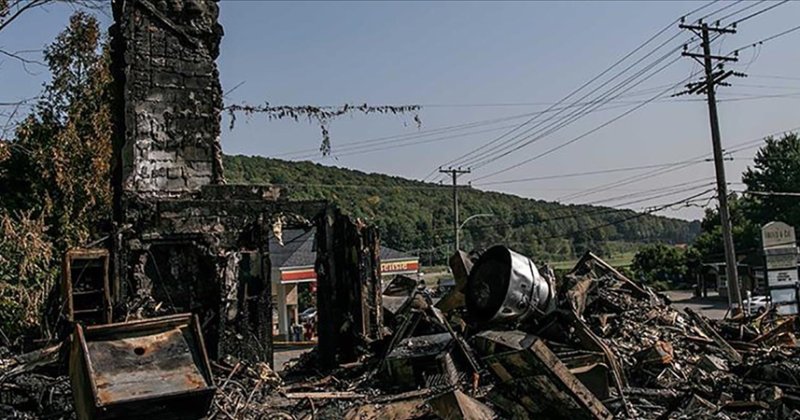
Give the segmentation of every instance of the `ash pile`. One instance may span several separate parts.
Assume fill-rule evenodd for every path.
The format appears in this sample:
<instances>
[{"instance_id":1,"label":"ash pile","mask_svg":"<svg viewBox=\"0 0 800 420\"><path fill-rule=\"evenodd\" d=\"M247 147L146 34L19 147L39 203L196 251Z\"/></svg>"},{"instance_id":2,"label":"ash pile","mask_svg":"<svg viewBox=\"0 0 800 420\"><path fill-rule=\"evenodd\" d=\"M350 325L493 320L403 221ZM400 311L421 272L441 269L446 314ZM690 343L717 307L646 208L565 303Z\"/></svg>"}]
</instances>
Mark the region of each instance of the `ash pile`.
<instances>
[{"instance_id":1,"label":"ash pile","mask_svg":"<svg viewBox=\"0 0 800 420\"><path fill-rule=\"evenodd\" d=\"M716 321L690 310L680 312L671 307L668 298L629 278L589 252L560 280L547 267L537 267L530 259L498 245L476 256L460 252L449 260L457 285L441 296L413 278L397 276L382 289L382 338L362 345L357 361L323 369L318 348L302 355L279 375L267 364L228 357L207 361L197 318L186 315L84 328L79 325L66 343L0 361L0 414L5 418L141 418L142 411L152 418L262 419L526 419L678 419L701 418L730 419L800 419L800 365L795 334L798 329L797 317L779 317L773 310L754 317ZM129 369L121 358L80 366L81 355L99 346L124 347L124 355L155 342L168 344L172 365L154 355L152 371ZM133 394L153 391L153 386L135 382L135 375L164 378L156 388L165 398L138 401ZM70 377L66 376L65 353L69 353ZM192 387L179 379L194 376Z\"/></svg>"}]
</instances>

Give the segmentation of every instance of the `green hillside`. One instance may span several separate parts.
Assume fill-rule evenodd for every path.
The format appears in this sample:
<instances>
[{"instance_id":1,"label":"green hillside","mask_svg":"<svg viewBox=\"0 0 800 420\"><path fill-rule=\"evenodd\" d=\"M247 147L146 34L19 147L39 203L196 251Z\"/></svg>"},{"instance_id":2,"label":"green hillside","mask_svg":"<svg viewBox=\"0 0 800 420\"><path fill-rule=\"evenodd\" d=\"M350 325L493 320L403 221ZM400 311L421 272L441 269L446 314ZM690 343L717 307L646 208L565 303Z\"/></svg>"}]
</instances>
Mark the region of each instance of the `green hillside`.
<instances>
[{"instance_id":1,"label":"green hillside","mask_svg":"<svg viewBox=\"0 0 800 420\"><path fill-rule=\"evenodd\" d=\"M441 262L452 250L452 191L450 187L379 174L370 174L353 170L330 167L308 162L295 162L239 155L224 157L225 176L229 183L278 184L285 188L285 194L294 199L328 199L352 215L366 219L379 226L383 243L394 248L418 253L426 264L430 259ZM565 205L506 194L466 188L460 191L461 218L480 213L492 213L494 217L473 219L462 230L462 248L468 249L484 247L501 242L540 261L561 261L575 258L588 249L608 257L628 254L646 242L689 243L699 232L699 223L595 206Z\"/></svg>"}]
</instances>

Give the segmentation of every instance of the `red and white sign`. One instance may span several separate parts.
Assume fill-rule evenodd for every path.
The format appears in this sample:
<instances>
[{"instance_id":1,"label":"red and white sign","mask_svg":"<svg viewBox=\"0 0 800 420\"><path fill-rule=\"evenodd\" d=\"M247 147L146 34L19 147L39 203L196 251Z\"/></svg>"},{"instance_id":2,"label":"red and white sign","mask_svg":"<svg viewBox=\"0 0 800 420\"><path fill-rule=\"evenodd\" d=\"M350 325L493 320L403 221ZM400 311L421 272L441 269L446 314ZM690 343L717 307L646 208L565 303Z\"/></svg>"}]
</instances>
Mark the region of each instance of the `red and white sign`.
<instances>
[{"instance_id":1,"label":"red and white sign","mask_svg":"<svg viewBox=\"0 0 800 420\"><path fill-rule=\"evenodd\" d=\"M414 259L407 260L397 261L381 262L381 274L384 275L393 274L416 273L419 268L419 264L418 260Z\"/></svg>"},{"instance_id":2,"label":"red and white sign","mask_svg":"<svg viewBox=\"0 0 800 420\"><path fill-rule=\"evenodd\" d=\"M313 267L305 267L301 268L280 270L280 282L284 284L314 282L316 281L316 273ZM419 263L417 259L410 259L406 260L381 262L381 275L411 274L416 273L419 269Z\"/></svg>"},{"instance_id":3,"label":"red and white sign","mask_svg":"<svg viewBox=\"0 0 800 420\"><path fill-rule=\"evenodd\" d=\"M313 267L305 268L285 270L281 270L280 277L281 283L287 284L290 283L299 283L316 281L316 273Z\"/></svg>"}]
</instances>

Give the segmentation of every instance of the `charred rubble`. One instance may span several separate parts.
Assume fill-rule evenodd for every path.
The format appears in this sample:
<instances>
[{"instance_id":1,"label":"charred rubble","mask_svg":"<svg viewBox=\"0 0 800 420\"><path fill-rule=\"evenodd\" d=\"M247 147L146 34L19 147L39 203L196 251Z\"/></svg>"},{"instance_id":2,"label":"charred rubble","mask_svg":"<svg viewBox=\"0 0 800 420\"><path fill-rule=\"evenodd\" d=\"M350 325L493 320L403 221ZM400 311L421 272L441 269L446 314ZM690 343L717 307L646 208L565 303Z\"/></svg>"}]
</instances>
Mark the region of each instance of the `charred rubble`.
<instances>
[{"instance_id":1,"label":"charred rubble","mask_svg":"<svg viewBox=\"0 0 800 420\"><path fill-rule=\"evenodd\" d=\"M796 343L799 319L767 312L757 317L715 321L691 311L677 312L664 296L628 278L589 252L562 278L502 245L472 256L460 251L449 260L457 287L440 297L414 279L400 276L385 285L380 282L380 232L321 201L286 201L277 187L225 185L220 143L221 88L215 63L222 31L216 1L114 0L111 48L115 87L114 200L114 230L90 249L75 249L65 254L58 300L53 306L60 332L48 342L37 341L35 350L14 354L0 351L0 418L161 419L303 419L307 418L404 419L578 418L582 419L759 418L769 419L800 418L800 361ZM315 229L319 345L290 364L279 376L273 367L271 288L268 237L280 237L283 228Z\"/></svg>"},{"instance_id":2,"label":"charred rubble","mask_svg":"<svg viewBox=\"0 0 800 420\"><path fill-rule=\"evenodd\" d=\"M680 312L671 307L666 296L630 279L591 253L587 253L568 274L557 280L548 269L538 269L529 259L499 245L472 260L463 251L453 256L450 263L458 286L446 296L435 297L431 290L409 278L398 276L383 288L383 304L386 335L355 363L344 363L331 370L318 372L318 354L308 353L284 373L283 384L272 390L272 409L296 418L437 418L453 419L528 418L650 419L687 418L800 418L798 351L796 345L797 317L780 317L773 311L750 318L710 320L693 311Z\"/></svg>"},{"instance_id":3,"label":"charred rubble","mask_svg":"<svg viewBox=\"0 0 800 420\"><path fill-rule=\"evenodd\" d=\"M495 246L473 259L461 252L450 258L457 288L440 297L414 279L398 275L381 289L381 315L346 325L333 357L321 345L293 361L279 376L267 362L228 354L208 360L197 316L181 315L85 328L78 325L71 339L70 366L83 348L97 352L93 360L104 360L99 346L128 349L129 358L149 341L194 346L188 353L201 356L178 364L173 352L155 353L162 371L142 371L144 364L127 365L125 360L97 362L82 376L71 365L72 387L63 364L64 344L4 360L0 379L0 412L9 418L109 418L127 418L120 414L101 410L88 417L82 412L97 396L87 398L76 384L81 377L107 381L102 399L136 392L137 386L112 379L123 375L196 377L201 386L191 388L181 381L160 383L164 394L182 395L194 403L174 405L168 400L146 400L156 416L176 407L202 407L201 412L179 409L166 418L287 418L408 419L575 418L598 419L758 418L769 419L800 418L800 365L795 337L797 317L780 317L773 310L754 317L712 321L691 310L680 312L671 307L666 297L630 279L588 252L569 273L557 280L550 271L503 246ZM337 293L347 293L358 313L375 302L364 270L359 277L341 277ZM338 255L361 255L365 258L342 271L370 266L369 235L361 235L361 245ZM332 271L349 264L331 254L320 256L319 269ZM122 401L135 410L142 401ZM176 363L176 367L162 368L167 359ZM174 341L166 337L198 337Z\"/></svg>"}]
</instances>

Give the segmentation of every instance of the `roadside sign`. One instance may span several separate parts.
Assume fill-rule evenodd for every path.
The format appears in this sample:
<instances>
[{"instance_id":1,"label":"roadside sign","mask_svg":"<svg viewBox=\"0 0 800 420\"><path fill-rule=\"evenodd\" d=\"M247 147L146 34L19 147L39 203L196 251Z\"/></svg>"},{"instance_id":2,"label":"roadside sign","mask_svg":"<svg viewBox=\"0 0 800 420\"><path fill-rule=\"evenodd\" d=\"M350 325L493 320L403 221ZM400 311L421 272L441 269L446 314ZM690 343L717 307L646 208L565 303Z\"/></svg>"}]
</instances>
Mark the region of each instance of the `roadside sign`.
<instances>
[{"instance_id":1,"label":"roadside sign","mask_svg":"<svg viewBox=\"0 0 800 420\"><path fill-rule=\"evenodd\" d=\"M792 315L800 313L800 306L798 302L798 287L800 283L800 275L797 264L798 260L798 248L796 243L795 228L785 223L776 221L764 225L761 231L765 262L767 286L772 303L775 307L778 314L783 315Z\"/></svg>"},{"instance_id":2,"label":"roadside sign","mask_svg":"<svg viewBox=\"0 0 800 420\"><path fill-rule=\"evenodd\" d=\"M794 287L798 281L798 272L796 268L795 269L785 270L780 270L776 271L770 270L767 273L767 283L769 288L778 287Z\"/></svg>"},{"instance_id":3,"label":"roadside sign","mask_svg":"<svg viewBox=\"0 0 800 420\"><path fill-rule=\"evenodd\" d=\"M796 244L796 240L794 227L782 222L775 221L767 224L762 227L762 240L763 248L766 249L790 246L794 247Z\"/></svg>"},{"instance_id":4,"label":"roadside sign","mask_svg":"<svg viewBox=\"0 0 800 420\"><path fill-rule=\"evenodd\" d=\"M774 253L768 251L766 254L766 267L768 270L793 269L797 268L798 254L796 248L786 249L791 252ZM785 249L779 249L782 251Z\"/></svg>"},{"instance_id":5,"label":"roadside sign","mask_svg":"<svg viewBox=\"0 0 800 420\"><path fill-rule=\"evenodd\" d=\"M770 290L770 295L771 299L774 304L779 304L790 303L794 302L796 298L795 289L793 288L785 288L781 289L774 289Z\"/></svg>"},{"instance_id":6,"label":"roadside sign","mask_svg":"<svg viewBox=\"0 0 800 420\"><path fill-rule=\"evenodd\" d=\"M797 303L779 304L775 305L776 311L779 315L795 315L799 313Z\"/></svg>"}]
</instances>

